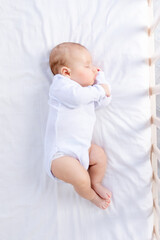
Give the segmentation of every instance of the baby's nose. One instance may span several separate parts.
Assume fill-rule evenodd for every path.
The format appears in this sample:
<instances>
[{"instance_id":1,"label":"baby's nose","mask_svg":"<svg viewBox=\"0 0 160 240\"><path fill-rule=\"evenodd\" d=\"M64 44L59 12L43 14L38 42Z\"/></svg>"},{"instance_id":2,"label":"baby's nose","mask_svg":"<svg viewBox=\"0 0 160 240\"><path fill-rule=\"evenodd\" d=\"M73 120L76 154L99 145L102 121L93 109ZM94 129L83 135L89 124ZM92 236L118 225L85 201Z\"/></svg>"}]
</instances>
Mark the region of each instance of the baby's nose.
<instances>
[{"instance_id":1,"label":"baby's nose","mask_svg":"<svg viewBox=\"0 0 160 240\"><path fill-rule=\"evenodd\" d=\"M97 73L97 69L94 65L92 68L92 71L96 74Z\"/></svg>"}]
</instances>

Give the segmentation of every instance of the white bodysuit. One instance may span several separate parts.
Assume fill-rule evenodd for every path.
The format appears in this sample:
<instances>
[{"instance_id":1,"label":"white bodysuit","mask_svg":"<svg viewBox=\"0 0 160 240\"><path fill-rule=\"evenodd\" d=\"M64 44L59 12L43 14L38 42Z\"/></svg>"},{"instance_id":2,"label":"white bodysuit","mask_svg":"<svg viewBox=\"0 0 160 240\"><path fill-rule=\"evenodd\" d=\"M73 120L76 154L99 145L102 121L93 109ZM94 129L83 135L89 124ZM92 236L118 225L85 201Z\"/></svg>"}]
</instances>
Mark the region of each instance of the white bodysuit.
<instances>
[{"instance_id":1,"label":"white bodysuit","mask_svg":"<svg viewBox=\"0 0 160 240\"><path fill-rule=\"evenodd\" d=\"M91 141L93 132L93 128L96 120L95 109L96 108L103 106L103 107L108 105L112 97L106 97L105 92L103 87L98 84L103 83L110 85L106 81L104 77L104 73L101 71L99 71L96 78L96 83L91 86L83 87L79 84L71 79L60 74L56 74L53 78L53 81L50 87L49 92L49 98L48 102L49 106L49 111L46 128L44 146L44 166L47 173L51 178L55 178L54 177L51 172L51 165L53 156L58 152L64 153L64 155L71 156L79 160L82 165L87 170L89 166L89 153L88 151L91 145Z\"/></svg>"}]
</instances>

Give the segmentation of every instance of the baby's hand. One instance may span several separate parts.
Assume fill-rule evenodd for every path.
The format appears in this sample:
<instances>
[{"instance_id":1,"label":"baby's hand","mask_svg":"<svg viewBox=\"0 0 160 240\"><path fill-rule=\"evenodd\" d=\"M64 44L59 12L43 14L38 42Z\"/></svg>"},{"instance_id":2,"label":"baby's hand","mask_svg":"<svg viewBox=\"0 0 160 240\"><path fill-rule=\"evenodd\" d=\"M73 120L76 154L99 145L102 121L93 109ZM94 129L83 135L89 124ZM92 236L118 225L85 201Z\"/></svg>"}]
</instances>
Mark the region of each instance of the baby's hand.
<instances>
[{"instance_id":1,"label":"baby's hand","mask_svg":"<svg viewBox=\"0 0 160 240\"><path fill-rule=\"evenodd\" d=\"M98 84L101 85L104 89L107 97L110 97L111 93L110 95L110 91L109 88L107 84Z\"/></svg>"},{"instance_id":2,"label":"baby's hand","mask_svg":"<svg viewBox=\"0 0 160 240\"><path fill-rule=\"evenodd\" d=\"M96 68L98 73L100 71L102 70L98 67Z\"/></svg>"}]
</instances>

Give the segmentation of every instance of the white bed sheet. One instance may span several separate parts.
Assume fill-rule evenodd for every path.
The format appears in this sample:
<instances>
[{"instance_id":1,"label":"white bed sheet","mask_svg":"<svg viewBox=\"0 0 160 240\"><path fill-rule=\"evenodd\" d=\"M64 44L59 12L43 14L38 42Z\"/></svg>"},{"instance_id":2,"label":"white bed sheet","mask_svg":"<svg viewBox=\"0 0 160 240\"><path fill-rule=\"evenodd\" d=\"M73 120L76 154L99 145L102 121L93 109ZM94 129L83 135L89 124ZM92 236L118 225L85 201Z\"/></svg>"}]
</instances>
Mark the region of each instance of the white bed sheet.
<instances>
[{"instance_id":1,"label":"white bed sheet","mask_svg":"<svg viewBox=\"0 0 160 240\"><path fill-rule=\"evenodd\" d=\"M145 60L148 56L148 38L145 31L148 23L148 7L147 0L92 0L45 0L19 1L1 0L0 5L0 27L1 31L0 44L0 79L1 83L0 92L0 154L0 239L5 240L101 240L151 240L153 224L151 183L152 171L150 161L151 130L150 125L150 100L148 95L149 77L149 70ZM48 177L43 168L43 151L44 137L48 108L48 92L52 79L48 66L48 56L52 47L63 41L74 41L85 45L91 52L95 63L103 69L112 87L112 103L105 109L97 111L97 120L92 140L104 148L108 156L108 167L103 183L107 187L113 192L111 207L104 211L78 196L70 185L63 183L56 183Z\"/></svg>"}]
</instances>

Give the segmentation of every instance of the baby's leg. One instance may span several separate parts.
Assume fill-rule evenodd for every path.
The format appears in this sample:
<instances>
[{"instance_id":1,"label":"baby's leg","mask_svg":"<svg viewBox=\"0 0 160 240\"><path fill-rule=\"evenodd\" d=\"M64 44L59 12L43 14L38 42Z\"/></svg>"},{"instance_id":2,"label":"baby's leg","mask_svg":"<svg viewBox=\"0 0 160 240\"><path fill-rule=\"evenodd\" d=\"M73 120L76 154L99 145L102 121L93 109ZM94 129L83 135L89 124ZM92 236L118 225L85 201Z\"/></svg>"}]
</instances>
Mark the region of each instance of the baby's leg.
<instances>
[{"instance_id":1,"label":"baby's leg","mask_svg":"<svg viewBox=\"0 0 160 240\"><path fill-rule=\"evenodd\" d=\"M90 175L91 180L91 184L92 188L96 191L98 195L104 199L110 199L111 197L111 192L103 186L102 185L101 183L105 173L107 164L107 158L105 153L103 149L99 146L95 144L92 144L90 149L89 150L90 166L88 171Z\"/></svg>"},{"instance_id":2,"label":"baby's leg","mask_svg":"<svg viewBox=\"0 0 160 240\"><path fill-rule=\"evenodd\" d=\"M93 202L95 205L103 209L107 208L108 206L108 201L101 198L97 195L97 194L91 187L90 177L88 173L79 162L78 160L72 157L66 156L55 159L55 160L52 161L51 170L54 176L63 181L72 184L78 194L82 197Z\"/></svg>"}]
</instances>

